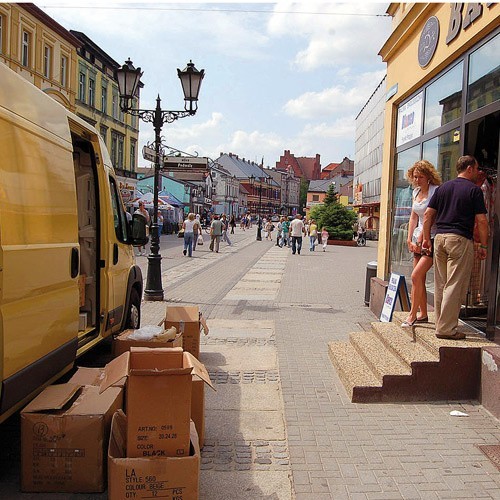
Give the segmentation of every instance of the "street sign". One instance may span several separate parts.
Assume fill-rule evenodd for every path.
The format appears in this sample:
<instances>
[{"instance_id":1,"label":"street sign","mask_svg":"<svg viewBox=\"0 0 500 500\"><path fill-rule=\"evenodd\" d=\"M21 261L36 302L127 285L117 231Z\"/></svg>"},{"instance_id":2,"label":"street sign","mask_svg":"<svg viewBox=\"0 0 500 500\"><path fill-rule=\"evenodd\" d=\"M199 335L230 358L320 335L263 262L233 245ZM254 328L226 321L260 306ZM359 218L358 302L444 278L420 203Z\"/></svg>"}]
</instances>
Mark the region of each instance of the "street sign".
<instances>
[{"instance_id":1,"label":"street sign","mask_svg":"<svg viewBox=\"0 0 500 500\"><path fill-rule=\"evenodd\" d=\"M148 161L154 162L155 160L155 151L154 149L147 146L144 146L143 149L143 158Z\"/></svg>"},{"instance_id":2,"label":"street sign","mask_svg":"<svg viewBox=\"0 0 500 500\"><path fill-rule=\"evenodd\" d=\"M186 157L168 156L164 156L163 168L176 170L177 169L187 169L195 167L199 168L208 166L208 159L205 157Z\"/></svg>"}]
</instances>

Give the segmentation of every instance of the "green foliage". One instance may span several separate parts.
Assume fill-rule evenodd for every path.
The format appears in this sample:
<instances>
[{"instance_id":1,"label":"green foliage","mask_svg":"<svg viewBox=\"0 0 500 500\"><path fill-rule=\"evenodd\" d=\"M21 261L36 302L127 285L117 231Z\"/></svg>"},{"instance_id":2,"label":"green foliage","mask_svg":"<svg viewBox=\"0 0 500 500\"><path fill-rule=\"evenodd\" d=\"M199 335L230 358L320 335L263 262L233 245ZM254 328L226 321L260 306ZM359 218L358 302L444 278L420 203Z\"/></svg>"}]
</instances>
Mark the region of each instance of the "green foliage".
<instances>
[{"instance_id":1,"label":"green foliage","mask_svg":"<svg viewBox=\"0 0 500 500\"><path fill-rule=\"evenodd\" d=\"M312 207L310 214L310 218L314 218L317 222L319 229L325 227L329 234L329 239L351 240L353 235L353 225L357 219L356 214L348 209L338 202L334 185L332 184L329 188L323 204Z\"/></svg>"},{"instance_id":2,"label":"green foliage","mask_svg":"<svg viewBox=\"0 0 500 500\"><path fill-rule=\"evenodd\" d=\"M300 181L299 203L299 213L302 213L305 206L306 206L307 200L307 194L309 187L309 181L305 178L301 178Z\"/></svg>"}]
</instances>

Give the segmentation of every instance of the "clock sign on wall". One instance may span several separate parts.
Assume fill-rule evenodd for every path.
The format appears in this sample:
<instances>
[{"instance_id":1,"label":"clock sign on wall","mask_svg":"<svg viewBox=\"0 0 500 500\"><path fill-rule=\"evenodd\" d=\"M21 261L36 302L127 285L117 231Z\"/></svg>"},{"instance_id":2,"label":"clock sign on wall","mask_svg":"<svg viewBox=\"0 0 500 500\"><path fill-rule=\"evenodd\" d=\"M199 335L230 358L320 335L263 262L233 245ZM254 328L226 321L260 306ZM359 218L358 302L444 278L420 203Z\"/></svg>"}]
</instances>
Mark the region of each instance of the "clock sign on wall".
<instances>
[{"instance_id":1,"label":"clock sign on wall","mask_svg":"<svg viewBox=\"0 0 500 500\"><path fill-rule=\"evenodd\" d=\"M437 45L439 37L439 21L436 16L432 16L426 22L421 34L418 47L418 62L422 68L428 65L434 55Z\"/></svg>"}]
</instances>

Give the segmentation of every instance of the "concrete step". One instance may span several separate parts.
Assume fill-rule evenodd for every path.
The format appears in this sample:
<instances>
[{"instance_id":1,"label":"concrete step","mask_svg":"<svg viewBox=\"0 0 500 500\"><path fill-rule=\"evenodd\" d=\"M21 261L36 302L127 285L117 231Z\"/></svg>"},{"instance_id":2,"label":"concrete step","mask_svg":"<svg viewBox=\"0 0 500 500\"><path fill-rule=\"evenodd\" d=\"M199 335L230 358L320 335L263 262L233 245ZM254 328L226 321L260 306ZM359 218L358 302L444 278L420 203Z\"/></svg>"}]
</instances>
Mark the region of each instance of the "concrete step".
<instances>
[{"instance_id":1,"label":"concrete step","mask_svg":"<svg viewBox=\"0 0 500 500\"><path fill-rule=\"evenodd\" d=\"M370 368L359 355L353 345L348 342L335 341L328 344L328 354L345 388L348 395L353 402L364 401L378 401L379 397L377 393L382 389L382 385Z\"/></svg>"},{"instance_id":2,"label":"concrete step","mask_svg":"<svg viewBox=\"0 0 500 500\"><path fill-rule=\"evenodd\" d=\"M349 334L350 342L364 361L375 375L380 383L383 383L384 376L389 375L403 375L410 376L412 372L410 366L401 360L401 358L395 354L381 341L380 337L373 332L358 332Z\"/></svg>"},{"instance_id":3,"label":"concrete step","mask_svg":"<svg viewBox=\"0 0 500 500\"><path fill-rule=\"evenodd\" d=\"M393 323L375 322L371 324L373 331L390 351L410 367L416 363L435 363L439 362L439 352L427 346L423 346L420 342L413 342L412 335L400 326L400 323ZM416 327L417 334L421 327Z\"/></svg>"}]
</instances>

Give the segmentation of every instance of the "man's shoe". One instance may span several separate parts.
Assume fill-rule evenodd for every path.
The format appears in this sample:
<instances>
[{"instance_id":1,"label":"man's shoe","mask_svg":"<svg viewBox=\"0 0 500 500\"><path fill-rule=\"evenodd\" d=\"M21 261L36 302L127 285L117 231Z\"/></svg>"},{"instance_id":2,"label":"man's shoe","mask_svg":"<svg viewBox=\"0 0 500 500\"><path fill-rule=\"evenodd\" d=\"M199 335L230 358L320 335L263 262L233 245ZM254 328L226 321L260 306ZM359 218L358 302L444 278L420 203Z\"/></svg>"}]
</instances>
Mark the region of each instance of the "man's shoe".
<instances>
[{"instance_id":1,"label":"man's shoe","mask_svg":"<svg viewBox=\"0 0 500 500\"><path fill-rule=\"evenodd\" d=\"M183 251L183 255L186 256L186 252L187 253L185 248Z\"/></svg>"},{"instance_id":2,"label":"man's shoe","mask_svg":"<svg viewBox=\"0 0 500 500\"><path fill-rule=\"evenodd\" d=\"M456 331L454 334L442 334L436 333L436 337L441 339L458 340L462 340L466 338L466 337L465 333Z\"/></svg>"}]
</instances>

